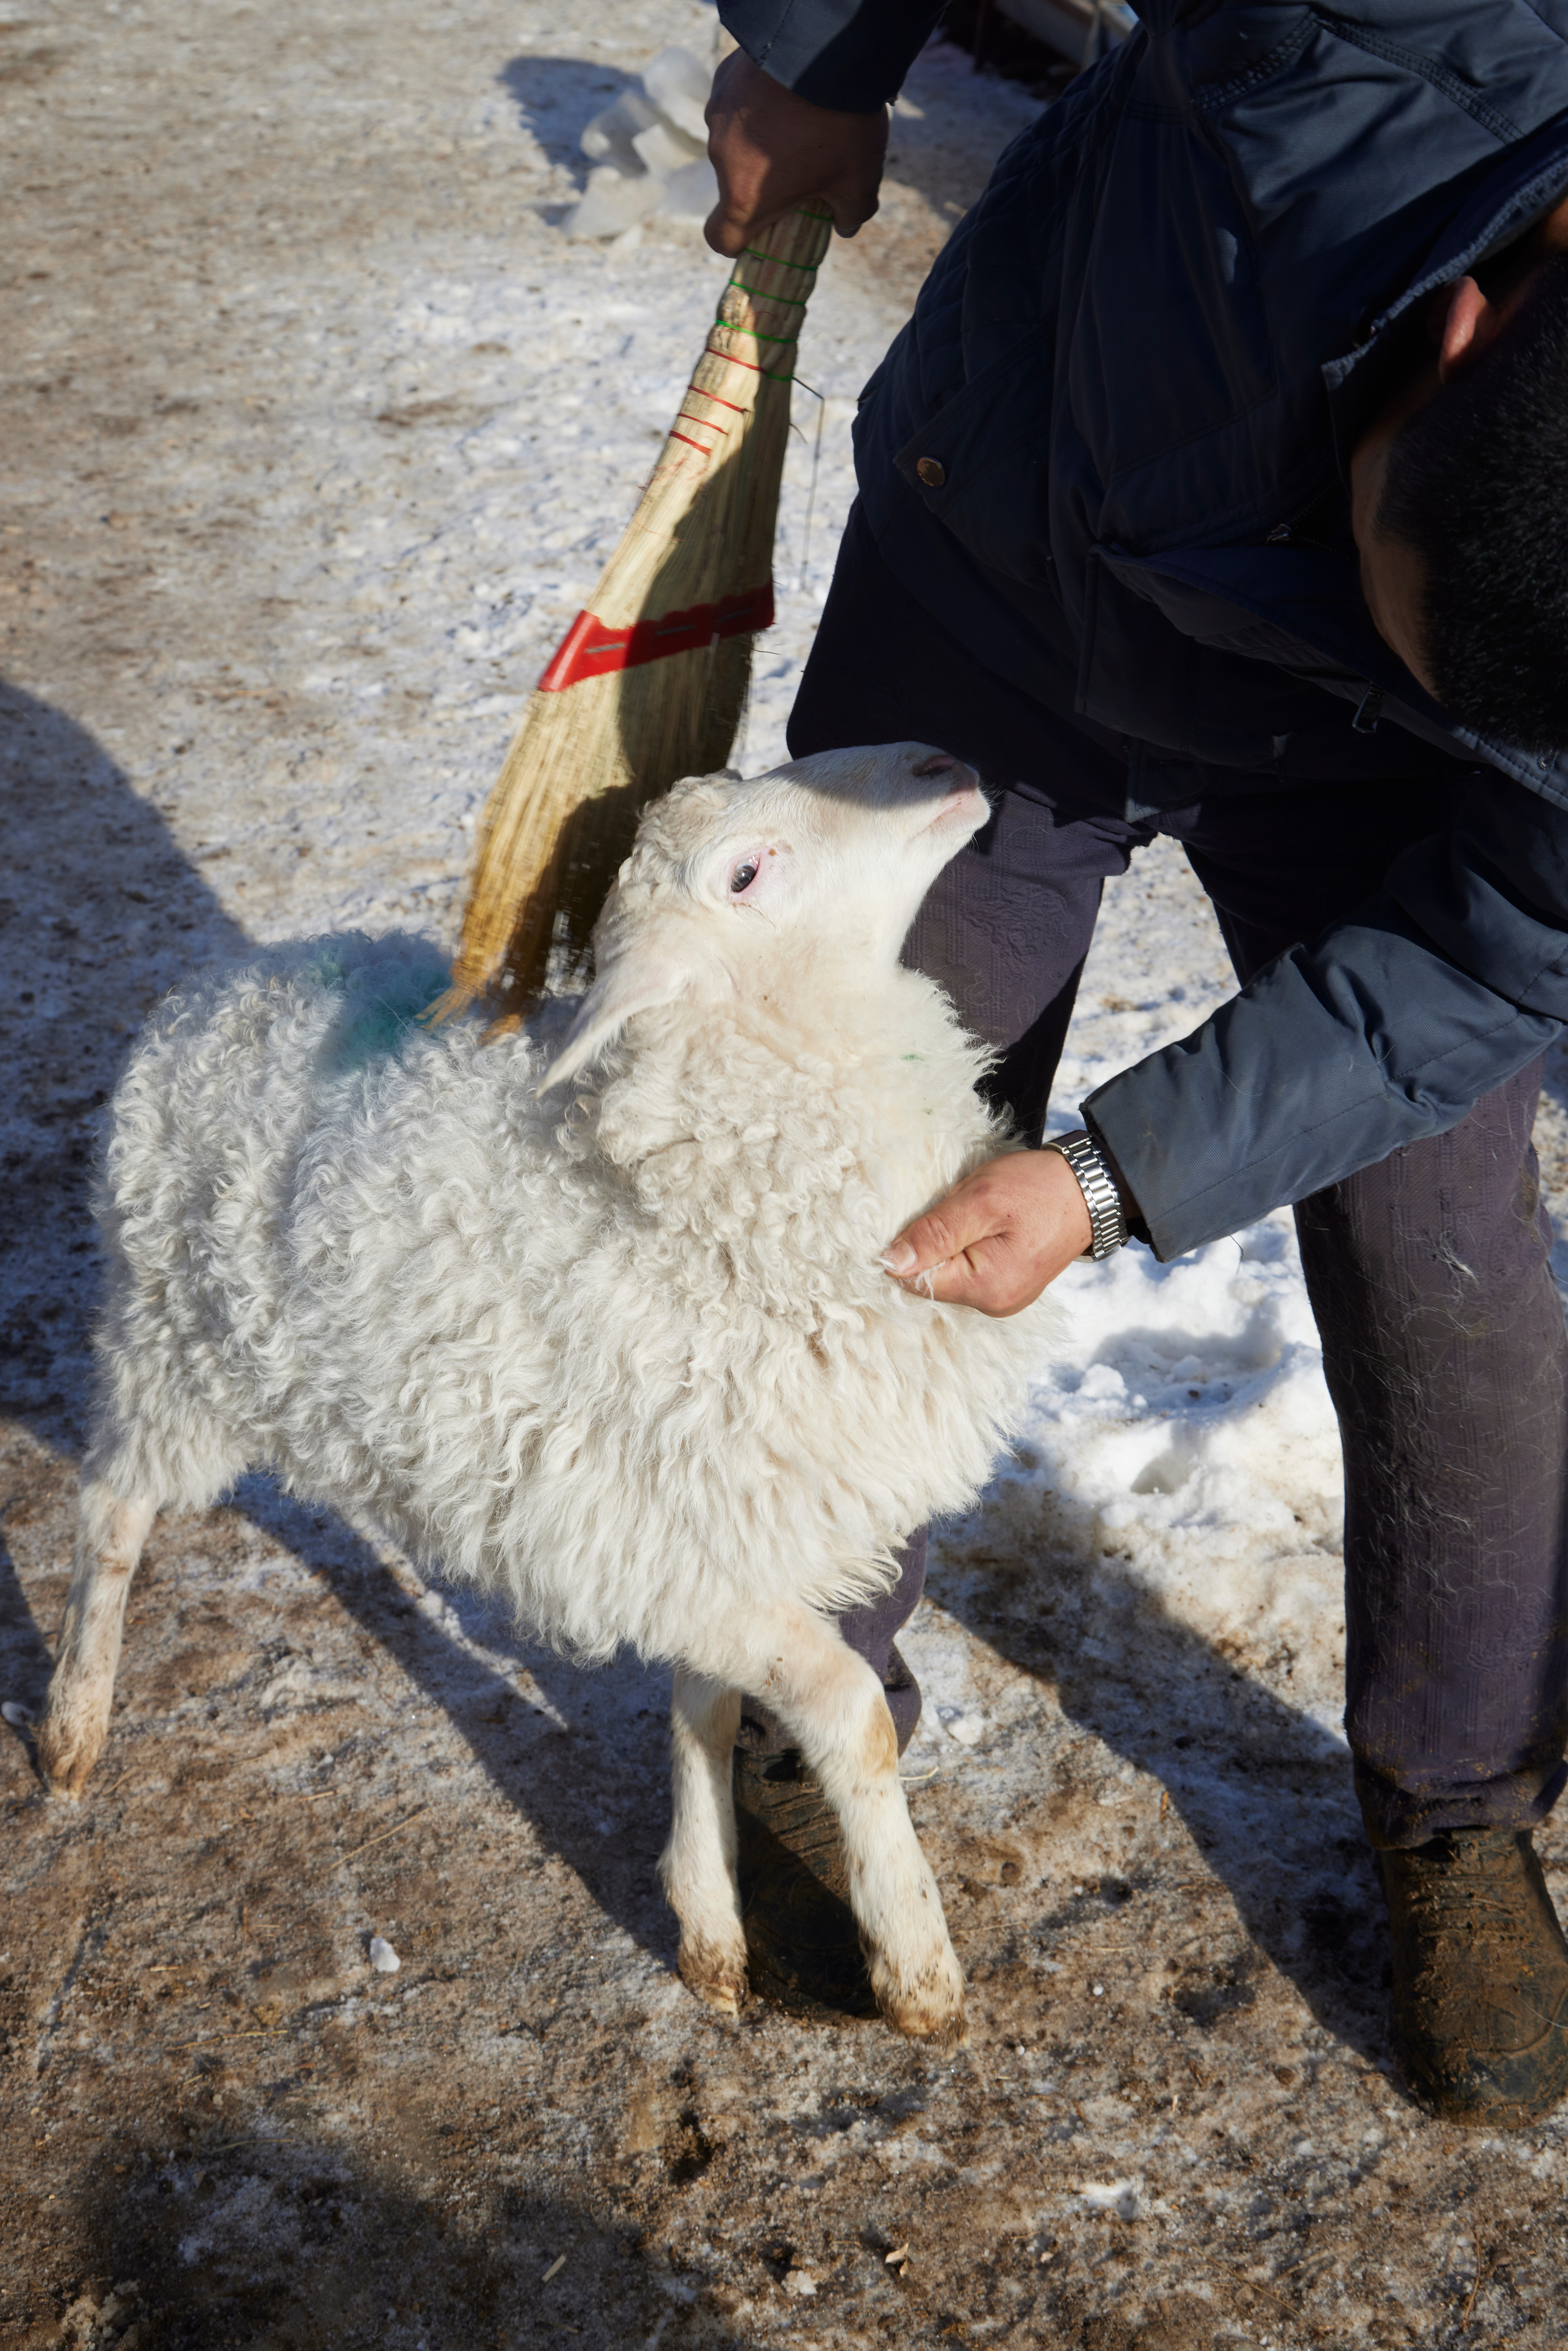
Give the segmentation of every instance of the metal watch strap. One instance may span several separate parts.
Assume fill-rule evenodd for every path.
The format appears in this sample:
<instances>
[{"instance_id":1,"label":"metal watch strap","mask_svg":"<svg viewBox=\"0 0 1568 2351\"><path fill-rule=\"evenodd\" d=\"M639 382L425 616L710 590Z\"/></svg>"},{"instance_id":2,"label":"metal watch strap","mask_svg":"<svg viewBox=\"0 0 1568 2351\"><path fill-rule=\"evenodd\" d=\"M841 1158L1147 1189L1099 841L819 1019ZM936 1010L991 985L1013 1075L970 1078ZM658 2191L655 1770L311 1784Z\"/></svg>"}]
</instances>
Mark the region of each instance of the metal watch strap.
<instances>
[{"instance_id":1,"label":"metal watch strap","mask_svg":"<svg viewBox=\"0 0 1568 2351\"><path fill-rule=\"evenodd\" d=\"M1092 1239L1084 1255L1098 1260L1107 1257L1125 1244L1129 1237L1128 1225L1118 1187L1092 1136L1083 1129L1050 1140L1042 1146L1063 1156L1079 1184L1090 1217Z\"/></svg>"}]
</instances>

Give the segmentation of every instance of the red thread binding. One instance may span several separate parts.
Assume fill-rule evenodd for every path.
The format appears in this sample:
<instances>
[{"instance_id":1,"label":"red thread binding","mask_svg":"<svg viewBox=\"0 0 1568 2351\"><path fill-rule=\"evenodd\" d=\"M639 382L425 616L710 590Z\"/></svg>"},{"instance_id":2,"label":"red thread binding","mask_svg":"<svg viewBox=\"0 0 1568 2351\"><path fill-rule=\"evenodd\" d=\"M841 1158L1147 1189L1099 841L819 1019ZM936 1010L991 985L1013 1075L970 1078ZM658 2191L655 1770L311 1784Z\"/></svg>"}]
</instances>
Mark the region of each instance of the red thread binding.
<instances>
[{"instance_id":1,"label":"red thread binding","mask_svg":"<svg viewBox=\"0 0 1568 2351\"><path fill-rule=\"evenodd\" d=\"M771 580L761 588L725 597L717 601L643 621L622 629L608 628L590 611L580 611L538 681L538 691L558 692L588 679L606 675L738 634L758 632L773 624L775 614Z\"/></svg>"}]
</instances>

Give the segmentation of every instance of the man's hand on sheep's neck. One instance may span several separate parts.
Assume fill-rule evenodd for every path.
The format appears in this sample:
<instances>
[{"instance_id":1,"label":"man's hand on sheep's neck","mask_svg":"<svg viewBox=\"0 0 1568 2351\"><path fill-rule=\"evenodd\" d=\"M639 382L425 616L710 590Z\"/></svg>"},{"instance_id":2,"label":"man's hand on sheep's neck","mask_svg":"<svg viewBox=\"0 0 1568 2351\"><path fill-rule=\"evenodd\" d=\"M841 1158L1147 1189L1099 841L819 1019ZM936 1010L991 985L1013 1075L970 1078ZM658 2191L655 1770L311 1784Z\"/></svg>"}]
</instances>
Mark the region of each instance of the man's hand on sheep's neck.
<instances>
[{"instance_id":1,"label":"man's hand on sheep's neck","mask_svg":"<svg viewBox=\"0 0 1568 2351\"><path fill-rule=\"evenodd\" d=\"M1092 1246L1092 1229L1082 1190L1069 1164L1054 1150L1009 1154L985 1164L890 1244L882 1262L903 1285L940 1301L967 1304L994 1316L1010 1316L1034 1301L1052 1280Z\"/></svg>"}]
</instances>

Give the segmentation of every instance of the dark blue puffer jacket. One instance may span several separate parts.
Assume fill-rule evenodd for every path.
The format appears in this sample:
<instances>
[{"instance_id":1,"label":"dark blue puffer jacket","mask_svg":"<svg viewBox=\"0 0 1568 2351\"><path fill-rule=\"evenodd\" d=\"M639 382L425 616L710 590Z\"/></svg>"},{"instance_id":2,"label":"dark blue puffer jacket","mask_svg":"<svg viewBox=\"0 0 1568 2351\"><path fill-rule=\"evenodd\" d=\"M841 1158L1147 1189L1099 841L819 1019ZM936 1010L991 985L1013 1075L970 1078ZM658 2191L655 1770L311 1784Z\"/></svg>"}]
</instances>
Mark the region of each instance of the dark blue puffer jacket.
<instances>
[{"instance_id":1,"label":"dark blue puffer jacket","mask_svg":"<svg viewBox=\"0 0 1568 2351\"><path fill-rule=\"evenodd\" d=\"M1123 1166L1162 1257L1176 1254L1453 1123L1568 1024L1568 759L1544 760L1455 727L1375 632L1360 594L1346 493L1350 449L1415 355L1430 294L1521 235L1568 192L1568 0L1364 0L1338 11L1287 0L1139 0L1143 26L1016 141L934 267L914 318L867 389L856 434L862 499L885 559L977 658L1062 713L1078 713L1126 738L1133 802L1175 805L1207 790L1437 773L1465 785L1459 819L1400 858L1378 898L1272 966L1196 1033L1100 1088L1085 1108ZM865 107L896 86L931 17L883 0L724 0L724 20L766 68L821 103ZM915 467L936 458L941 486L926 488Z\"/></svg>"}]
</instances>

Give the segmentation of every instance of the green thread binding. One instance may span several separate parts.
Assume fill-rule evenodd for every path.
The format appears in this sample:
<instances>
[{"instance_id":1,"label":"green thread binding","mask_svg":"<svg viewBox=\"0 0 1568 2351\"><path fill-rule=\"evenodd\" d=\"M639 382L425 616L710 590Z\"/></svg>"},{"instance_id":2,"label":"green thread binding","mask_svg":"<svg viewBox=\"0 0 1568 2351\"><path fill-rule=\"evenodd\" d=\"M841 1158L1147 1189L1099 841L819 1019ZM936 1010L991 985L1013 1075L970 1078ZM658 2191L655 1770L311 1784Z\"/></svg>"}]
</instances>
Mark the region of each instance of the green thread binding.
<instances>
[{"instance_id":1,"label":"green thread binding","mask_svg":"<svg viewBox=\"0 0 1568 2351\"><path fill-rule=\"evenodd\" d=\"M742 248L743 254L781 266L815 275L820 273L821 265L810 265L789 260L758 248Z\"/></svg>"},{"instance_id":2,"label":"green thread binding","mask_svg":"<svg viewBox=\"0 0 1568 2351\"><path fill-rule=\"evenodd\" d=\"M714 325L724 328L727 331L746 336L752 340L792 347L798 344L799 337L781 337L764 334L756 329L741 326L726 319L720 313L716 315Z\"/></svg>"},{"instance_id":3,"label":"green thread binding","mask_svg":"<svg viewBox=\"0 0 1568 2351\"><path fill-rule=\"evenodd\" d=\"M748 286L737 278L732 278L729 282L729 289L744 291L758 299L780 304L789 307L808 308L808 301L795 298L788 298Z\"/></svg>"},{"instance_id":4,"label":"green thread binding","mask_svg":"<svg viewBox=\"0 0 1568 2351\"><path fill-rule=\"evenodd\" d=\"M715 316L714 326L754 340L787 347L798 347L799 338L768 335L726 319L721 311ZM822 266L790 260L758 248L745 247L743 254L769 263L815 276ZM727 287L745 292L757 300L770 301L805 309L807 301L769 293L746 285L737 277L732 277ZM790 384L796 381L794 374L759 369L758 372L767 380ZM831 214L796 207L797 216L820 222L831 219ZM714 357L726 357L723 352L713 352Z\"/></svg>"}]
</instances>

